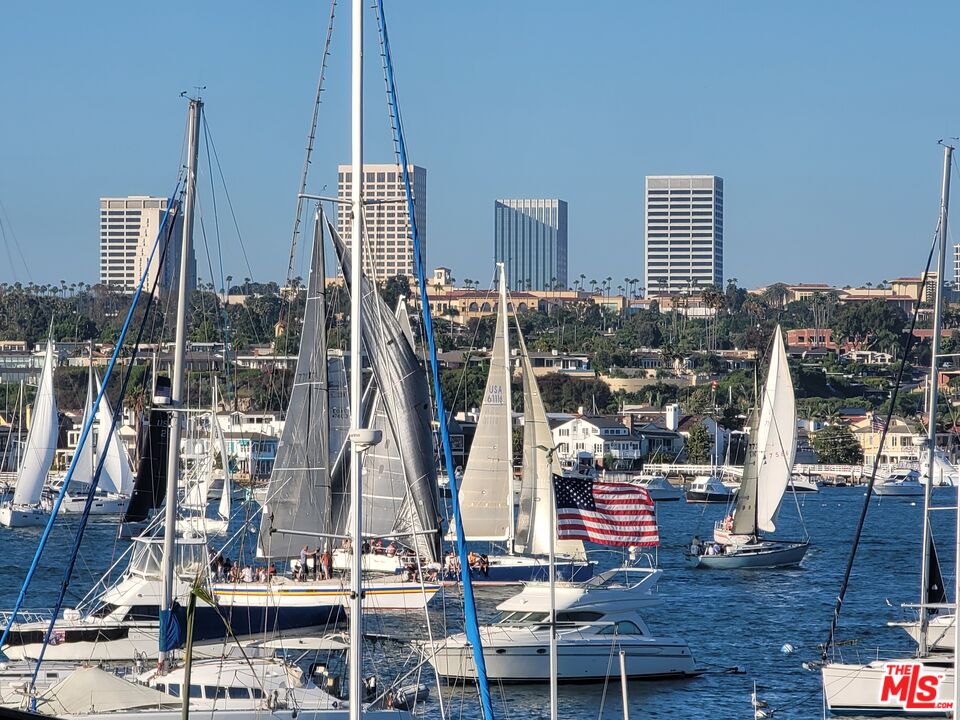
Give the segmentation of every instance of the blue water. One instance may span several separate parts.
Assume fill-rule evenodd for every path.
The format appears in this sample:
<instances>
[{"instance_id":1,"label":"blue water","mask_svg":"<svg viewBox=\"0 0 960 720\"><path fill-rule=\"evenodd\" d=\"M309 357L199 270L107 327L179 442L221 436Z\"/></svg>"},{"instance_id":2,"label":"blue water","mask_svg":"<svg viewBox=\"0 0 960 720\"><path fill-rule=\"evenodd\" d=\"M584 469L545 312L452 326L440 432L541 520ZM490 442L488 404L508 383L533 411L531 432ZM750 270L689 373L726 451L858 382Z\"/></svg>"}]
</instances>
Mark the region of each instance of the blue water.
<instances>
[{"instance_id":1,"label":"blue water","mask_svg":"<svg viewBox=\"0 0 960 720\"><path fill-rule=\"evenodd\" d=\"M804 670L800 663L820 659L818 646L825 638L863 497L861 488L829 488L799 498L812 544L801 569L771 571L715 571L686 568L681 554L694 533L706 538L724 511L723 506L662 503L658 508L661 537L658 562L665 572L659 590L665 604L645 617L654 632L686 638L697 661L709 670L698 679L629 683L631 718L750 718L750 695L754 685L779 718L814 718L823 715L818 673ZM910 651L911 643L902 631L884 627L887 621L905 617L898 604L917 601L922 510L919 499L873 499L844 609L838 639L859 639L859 645L844 648L847 661ZM36 530L5 531L0 540L0 607L11 608L40 534ZM603 685L573 685L560 687L560 718L622 717L620 680L615 675L607 689L602 713ZM125 545L114 540L115 526L97 521L88 528L69 606L75 602ZM52 606L72 532L69 522L55 530L49 548L25 606L39 608ZM492 688L499 717L549 717L548 694L546 686L506 686ZM947 586L952 588L954 563L953 514L934 513L934 526ZM372 620L369 631L412 637L424 633L422 618ZM473 689L447 689L449 716L479 717ZM370 659L381 671L409 660L404 646L377 644ZM778 525L783 537L797 537L801 532L792 498L787 498ZM492 617L496 603L513 591L493 588L477 594L482 619ZM940 504L952 503L954 490L937 489L934 500ZM442 634L442 612L434 611L434 634ZM613 565L616 558L599 554L602 565ZM789 655L780 650L787 642L796 649ZM447 615L456 613L454 599ZM425 709L435 708L435 697Z\"/></svg>"}]
</instances>

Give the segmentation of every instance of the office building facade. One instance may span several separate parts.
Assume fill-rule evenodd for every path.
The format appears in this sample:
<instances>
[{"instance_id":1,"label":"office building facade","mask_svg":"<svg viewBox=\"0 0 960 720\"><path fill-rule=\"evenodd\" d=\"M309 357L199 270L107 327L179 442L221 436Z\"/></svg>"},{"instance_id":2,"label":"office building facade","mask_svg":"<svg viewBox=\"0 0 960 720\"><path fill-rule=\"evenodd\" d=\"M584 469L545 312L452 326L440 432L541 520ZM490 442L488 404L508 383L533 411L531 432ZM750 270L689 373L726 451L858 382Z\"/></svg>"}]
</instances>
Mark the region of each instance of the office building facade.
<instances>
[{"instance_id":1,"label":"office building facade","mask_svg":"<svg viewBox=\"0 0 960 720\"><path fill-rule=\"evenodd\" d=\"M180 263L180 249L182 242L182 227L179 214L174 211L172 230L165 238L169 237L169 245L161 263L162 247L158 247L152 262L150 258L167 209L168 199L163 197L141 196L100 198L100 282L128 292L135 290L149 262L149 269L145 286L145 291L150 291L159 277L157 289L164 292L176 289ZM191 248L191 257L188 263L188 290L194 290L196 283L196 265L195 252Z\"/></svg>"},{"instance_id":2,"label":"office building facade","mask_svg":"<svg viewBox=\"0 0 960 720\"><path fill-rule=\"evenodd\" d=\"M412 235L401 166L394 164L365 164L363 190L366 234L364 248L364 271L380 281L397 275L408 276L412 281L416 276ZM427 226L426 219L426 169L410 164L407 170L411 177L415 213L423 265L426 269ZM352 190L352 166L341 164L338 168L338 194L337 229L348 248L352 246L352 228L349 202Z\"/></svg>"},{"instance_id":3,"label":"office building facade","mask_svg":"<svg viewBox=\"0 0 960 720\"><path fill-rule=\"evenodd\" d=\"M559 199L500 199L495 201L494 262L504 262L508 288L514 290L549 290L568 287L568 267L567 203Z\"/></svg>"},{"instance_id":4,"label":"office building facade","mask_svg":"<svg viewBox=\"0 0 960 720\"><path fill-rule=\"evenodd\" d=\"M645 183L644 284L648 295L694 291L710 286L723 287L723 178L701 174L677 176L648 176Z\"/></svg>"}]
</instances>

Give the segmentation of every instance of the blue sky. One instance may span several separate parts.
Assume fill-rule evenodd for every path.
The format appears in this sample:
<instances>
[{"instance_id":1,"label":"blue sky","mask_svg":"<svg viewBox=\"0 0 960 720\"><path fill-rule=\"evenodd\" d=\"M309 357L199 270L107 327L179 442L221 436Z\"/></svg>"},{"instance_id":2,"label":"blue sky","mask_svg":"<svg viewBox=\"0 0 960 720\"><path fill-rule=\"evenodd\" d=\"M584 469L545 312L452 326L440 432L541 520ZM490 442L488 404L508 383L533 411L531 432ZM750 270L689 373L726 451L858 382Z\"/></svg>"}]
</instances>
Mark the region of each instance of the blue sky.
<instances>
[{"instance_id":1,"label":"blue sky","mask_svg":"<svg viewBox=\"0 0 960 720\"><path fill-rule=\"evenodd\" d=\"M411 159L428 169L428 266L449 265L458 279L492 277L493 203L496 197L561 197L569 202L571 277L642 277L642 188L645 174L710 173L725 177L725 275L751 286L777 281L872 282L921 271L936 221L941 157L937 139L960 134L960 93L956 91L958 4L885 2L555 2L386 0ZM0 199L26 259L26 269L0 248L0 281L96 281L99 196L170 193L179 167L185 110L179 91L204 84L207 116L239 223L249 270L229 218L220 216L226 273L266 280L284 278L299 177L329 6L328 2L170 2L154 4L104 0L94 3L40 2L5 5L0 35L4 111L0 115ZM334 192L336 164L349 159L349 3L340 0L310 189ZM367 52L367 161L393 159L376 44ZM202 211L209 232L214 216L207 200ZM202 248L200 276L207 276Z\"/></svg>"}]
</instances>

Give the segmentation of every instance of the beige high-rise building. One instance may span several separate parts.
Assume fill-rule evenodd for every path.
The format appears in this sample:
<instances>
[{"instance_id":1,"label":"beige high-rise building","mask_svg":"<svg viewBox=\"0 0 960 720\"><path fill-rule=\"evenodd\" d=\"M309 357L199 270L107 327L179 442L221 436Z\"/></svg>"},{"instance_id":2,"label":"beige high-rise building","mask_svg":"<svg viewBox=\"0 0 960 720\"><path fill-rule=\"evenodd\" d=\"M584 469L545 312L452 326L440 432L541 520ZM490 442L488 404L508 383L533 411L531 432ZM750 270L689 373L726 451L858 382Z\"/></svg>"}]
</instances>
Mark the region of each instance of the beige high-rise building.
<instances>
[{"instance_id":1,"label":"beige high-rise building","mask_svg":"<svg viewBox=\"0 0 960 720\"><path fill-rule=\"evenodd\" d=\"M364 271L379 281L399 274L414 279L416 275L412 238L401 167L395 164L365 164L363 192L365 203L365 220ZM407 168L411 178L422 263L426 268L426 169L410 164ZM352 237L349 200L352 189L352 169L350 165L339 165L338 170L338 203L337 224L339 234L349 249Z\"/></svg>"},{"instance_id":2,"label":"beige high-rise building","mask_svg":"<svg viewBox=\"0 0 960 720\"><path fill-rule=\"evenodd\" d=\"M100 283L118 286L126 291L133 291L139 283L148 262L162 224L168 202L168 198L148 196L130 196L126 197L100 199ZM168 222L173 221L171 232L163 234L165 239L169 236L169 245L161 267L162 246L158 247L144 288L149 292L160 274L158 289L164 291L171 289L179 271L181 236L180 215L174 214ZM191 252L189 267L188 289L192 290L196 283L196 268L195 253Z\"/></svg>"}]
</instances>

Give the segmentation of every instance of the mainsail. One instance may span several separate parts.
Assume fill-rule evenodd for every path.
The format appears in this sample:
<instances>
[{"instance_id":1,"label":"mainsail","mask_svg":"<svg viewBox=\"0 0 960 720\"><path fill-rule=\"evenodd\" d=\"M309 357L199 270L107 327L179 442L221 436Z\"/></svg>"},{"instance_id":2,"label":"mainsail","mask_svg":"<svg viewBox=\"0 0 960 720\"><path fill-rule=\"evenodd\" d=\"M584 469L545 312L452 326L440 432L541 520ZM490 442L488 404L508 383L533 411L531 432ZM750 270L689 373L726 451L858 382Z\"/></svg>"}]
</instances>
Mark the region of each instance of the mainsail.
<instances>
[{"instance_id":1,"label":"mainsail","mask_svg":"<svg viewBox=\"0 0 960 720\"><path fill-rule=\"evenodd\" d=\"M513 515L512 411L510 399L510 369L508 363L508 339L505 335L507 309L501 300L498 307L496 327L487 380L474 437L460 484L459 497L464 534L467 540L502 541L512 537Z\"/></svg>"},{"instance_id":2,"label":"mainsail","mask_svg":"<svg viewBox=\"0 0 960 720\"><path fill-rule=\"evenodd\" d=\"M360 290L365 320L361 329L364 349L374 376L377 381L386 413L392 425L408 488L410 506L414 514L418 544L429 562L439 560L441 555L439 526L440 518L430 396L423 367L413 351L396 316L388 309L371 282L364 276ZM350 262L344 245L333 225L327 222L347 286L350 291Z\"/></svg>"},{"instance_id":3,"label":"mainsail","mask_svg":"<svg viewBox=\"0 0 960 720\"><path fill-rule=\"evenodd\" d=\"M313 246L298 360L285 422L268 486L267 496L260 528L260 551L267 557L296 557L302 546L331 533L331 491L325 417L326 413L327 375L324 281L322 238L315 237Z\"/></svg>"},{"instance_id":4,"label":"mainsail","mask_svg":"<svg viewBox=\"0 0 960 720\"><path fill-rule=\"evenodd\" d=\"M26 447L18 474L12 502L14 506L35 505L39 502L46 477L55 455L59 430L58 421L58 412L53 385L53 342L48 339L46 348L45 359L33 408L32 419L27 438Z\"/></svg>"},{"instance_id":5,"label":"mainsail","mask_svg":"<svg viewBox=\"0 0 960 720\"><path fill-rule=\"evenodd\" d=\"M165 493L169 437L169 413L162 410L151 410L140 426L137 439L138 466L130 501L123 518L124 523L141 522L147 519L150 510L156 509L162 505Z\"/></svg>"},{"instance_id":6,"label":"mainsail","mask_svg":"<svg viewBox=\"0 0 960 720\"><path fill-rule=\"evenodd\" d=\"M515 552L533 555L545 555L549 553L552 528L550 506L552 477L563 474L555 453L555 446L543 402L518 323L517 328L523 371L524 426L523 433L523 469L519 511L516 527ZM555 553L579 556L584 555L584 546L581 540L559 540L555 541Z\"/></svg>"}]
</instances>

